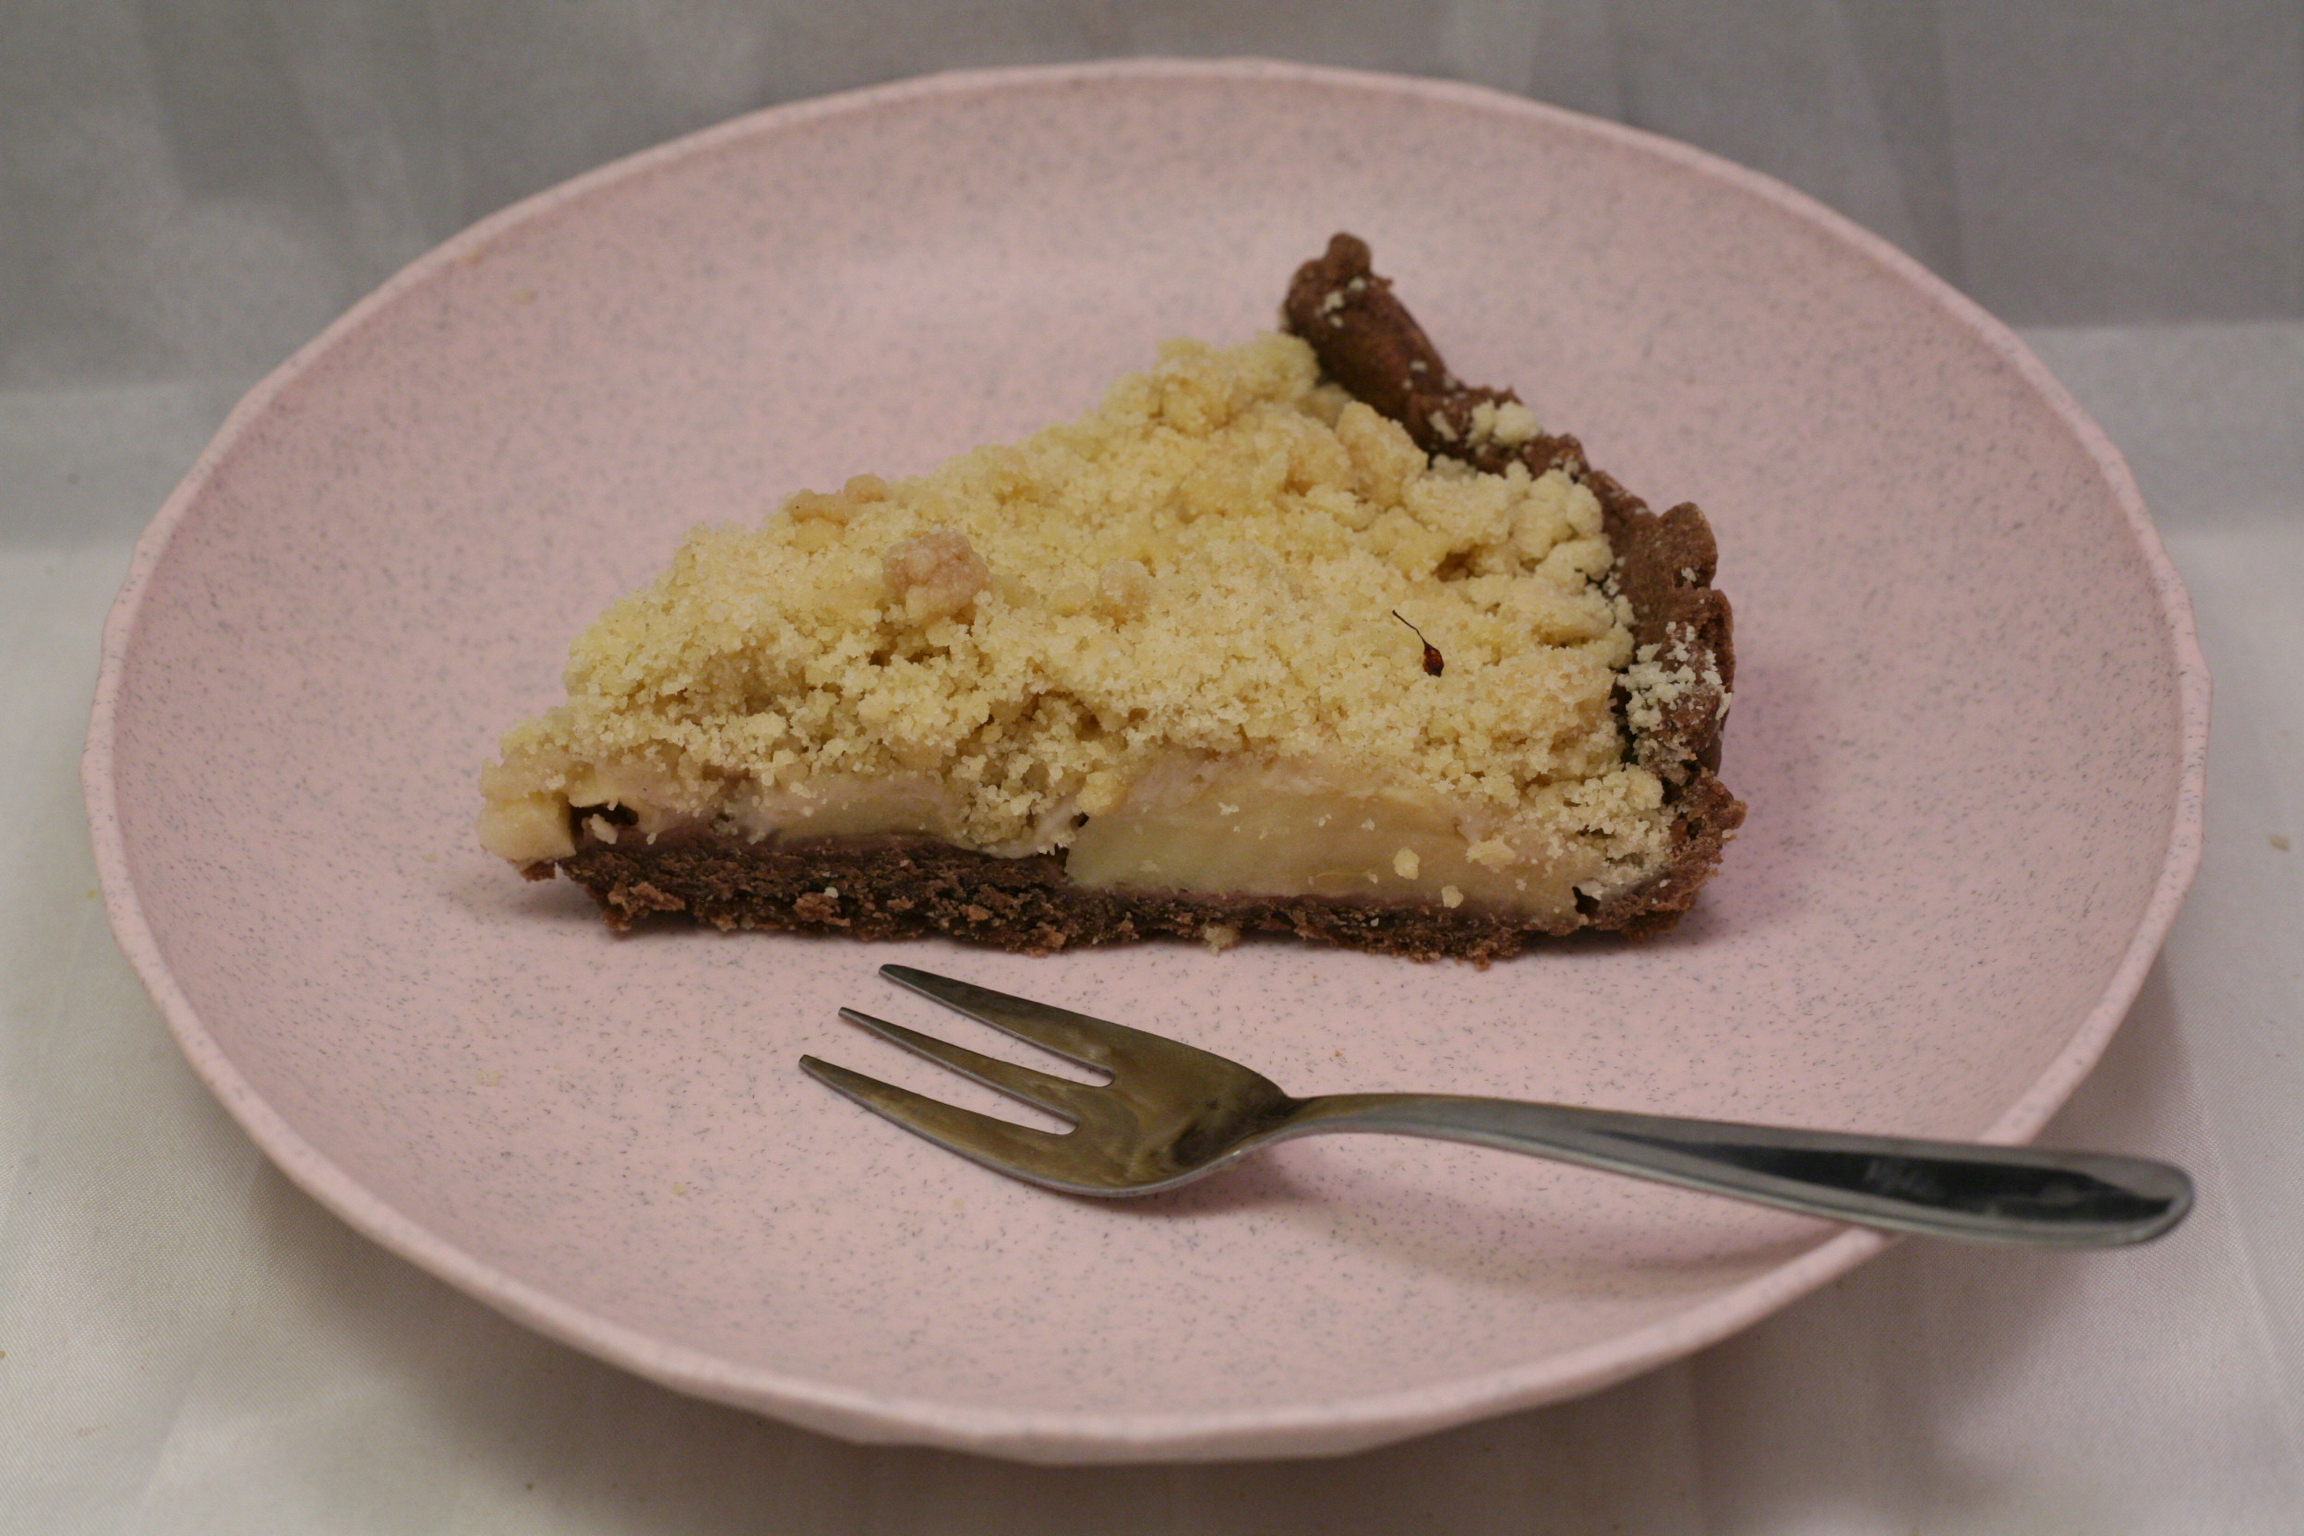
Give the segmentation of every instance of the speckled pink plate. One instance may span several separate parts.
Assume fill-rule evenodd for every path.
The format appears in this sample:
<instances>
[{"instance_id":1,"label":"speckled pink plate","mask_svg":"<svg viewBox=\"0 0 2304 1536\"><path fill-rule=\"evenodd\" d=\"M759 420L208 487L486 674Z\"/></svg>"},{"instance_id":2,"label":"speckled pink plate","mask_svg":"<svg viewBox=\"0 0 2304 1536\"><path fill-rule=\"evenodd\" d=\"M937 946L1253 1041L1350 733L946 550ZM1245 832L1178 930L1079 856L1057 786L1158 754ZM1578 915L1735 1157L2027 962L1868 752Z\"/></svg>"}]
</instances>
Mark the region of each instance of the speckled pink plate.
<instances>
[{"instance_id":1,"label":"speckled pink plate","mask_svg":"<svg viewBox=\"0 0 2304 1536\"><path fill-rule=\"evenodd\" d=\"M2010 334L1888 247L1777 185L1664 141L1470 88L1285 66L1149 63L948 76L766 112L617 164L493 217L412 266L283 367L244 402L144 538L111 625L85 769L96 848L117 933L197 1069L286 1172L364 1233L525 1322L662 1382L832 1433L1060 1462L1336 1453L1591 1389L1719 1339L1874 1253L1874 1237L1537 1161L1402 1139L1294 1143L1225 1178L1134 1204L1053 1198L937 1152L802 1078L803 1051L964 1098L959 1087L836 1021L845 1001L966 1037L970 1029L875 981L876 963L905 960L1179 1034L1256 1065L1298 1092L1414 1087L1947 1137L2027 1138L2086 1072L2137 990L2196 859L2207 686L2184 597L2116 453ZM1288 273L1339 227L1362 232L1467 377L1511 383L1655 504L1699 499L1717 527L1743 662L1725 769L1752 815L1695 916L1660 943L1549 948L1483 972L1253 943L1224 956L1168 945L1051 958L671 930L613 939L569 884L527 885L474 847L475 775L502 727L553 700L567 641L618 591L651 575L694 521L755 519L790 489L900 471L1076 413L1174 333L1231 341L1270 323Z\"/></svg>"}]
</instances>

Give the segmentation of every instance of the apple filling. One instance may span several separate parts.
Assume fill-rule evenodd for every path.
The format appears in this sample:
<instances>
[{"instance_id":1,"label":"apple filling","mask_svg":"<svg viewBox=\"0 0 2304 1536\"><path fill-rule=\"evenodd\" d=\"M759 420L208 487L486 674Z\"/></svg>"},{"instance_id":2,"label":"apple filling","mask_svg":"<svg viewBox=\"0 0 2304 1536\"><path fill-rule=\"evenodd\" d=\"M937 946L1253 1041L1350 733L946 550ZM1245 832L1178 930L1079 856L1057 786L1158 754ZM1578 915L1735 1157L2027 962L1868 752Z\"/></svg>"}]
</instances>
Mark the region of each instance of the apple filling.
<instances>
[{"instance_id":1,"label":"apple filling","mask_svg":"<svg viewBox=\"0 0 2304 1536\"><path fill-rule=\"evenodd\" d=\"M1175 763L1147 775L1113 813L1086 822L1071 844L1066 871L1075 882L1089 887L1254 896L1313 896L1349 900L1404 901L1505 912L1543 926L1572 920L1579 886L1611 888L1644 865L1654 849L1613 847L1589 832L1591 818L1562 795L1507 818L1449 805L1408 785L1353 789L1312 771L1273 766ZM1634 796L1661 796L1653 780L1642 774L1618 787Z\"/></svg>"},{"instance_id":2,"label":"apple filling","mask_svg":"<svg viewBox=\"0 0 2304 1536\"><path fill-rule=\"evenodd\" d=\"M1063 846L1068 878L1090 889L1414 902L1506 913L1541 926L1571 922L1579 889L1598 894L1639 876L1654 853L1645 838L1613 839L1593 832L1626 807L1595 815L1593 785L1549 795L1511 817L1445 803L1409 785L1351 788L1315 769L1173 757L1155 764L1107 813L1087 818L1070 802L1051 809L1042 837L982 851L1011 857ZM489 850L520 863L543 864L574 855L581 842L713 835L756 844L890 836L956 841L960 798L928 776L823 777L793 789L738 788L708 812L669 810L651 795L651 774L629 770L594 774L573 787L574 803L550 794L490 805L481 830ZM1634 769L1609 789L1652 807L1661 790L1652 777Z\"/></svg>"}]
</instances>

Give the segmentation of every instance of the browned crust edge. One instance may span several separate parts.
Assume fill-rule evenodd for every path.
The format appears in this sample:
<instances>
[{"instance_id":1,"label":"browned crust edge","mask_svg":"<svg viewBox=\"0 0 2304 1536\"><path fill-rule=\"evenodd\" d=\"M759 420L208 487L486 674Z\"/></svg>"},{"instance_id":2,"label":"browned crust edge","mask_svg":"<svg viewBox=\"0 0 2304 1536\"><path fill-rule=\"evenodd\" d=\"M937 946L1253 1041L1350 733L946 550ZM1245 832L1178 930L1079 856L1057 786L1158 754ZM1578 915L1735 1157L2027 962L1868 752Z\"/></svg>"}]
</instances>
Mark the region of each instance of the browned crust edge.
<instances>
[{"instance_id":1,"label":"browned crust edge","mask_svg":"<svg viewBox=\"0 0 2304 1536\"><path fill-rule=\"evenodd\" d=\"M1291 933L1303 939L1417 959L1453 957L1484 964L1516 954L1529 934L1568 931L1478 908L1317 897L1215 897L1184 893L1098 891L1073 884L1056 854L1011 859L913 837L752 843L729 839L605 843L586 827L597 807L573 815L580 846L574 856L527 870L533 879L561 871L589 891L616 930L653 915L681 913L723 929L775 929L882 939L934 934L1029 953L1166 936L1216 938L1210 931ZM1469 386L1456 379L1355 236L1336 234L1323 256L1297 271L1282 310L1286 327L1312 345L1327 376L1406 428L1421 447L1497 473L1516 460L1536 474L1558 467L1594 490L1616 558L1609 583L1631 602L1637 646L1658 646L1701 676L1710 668L1720 685L1688 689L1666 707L1661 725L1629 737L1633 759L1659 774L1674 814L1672 855L1654 877L1582 909L1578 927L1641 936L1671 927L1713 872L1745 809L1717 778L1723 698L1734 682L1730 607L1712 586L1717 547L1701 510L1686 503L1658 516L1610 476L1590 468L1575 437L1541 435L1514 448L1476 440L1472 416L1477 405L1517 400L1514 392Z\"/></svg>"},{"instance_id":2,"label":"browned crust edge","mask_svg":"<svg viewBox=\"0 0 2304 1536\"><path fill-rule=\"evenodd\" d=\"M1327 376L1406 428L1420 447L1496 474L1517 461L1534 476L1558 468L1595 492L1615 558L1608 586L1628 599L1640 654L1662 656L1700 680L1661 707L1662 721L1644 732L1625 727L1631 758L1659 775L1674 813L1672 852L1658 874L1595 905L1586 916L1589 927L1636 934L1668 929L1693 902L1746 811L1717 777L1726 707L1734 676L1731 609L1726 597L1711 586L1717 564L1717 543L1700 507L1684 502L1659 516L1611 476L1590 466L1576 437L1544 434L1512 446L1482 440L1474 427L1477 406L1518 401L1515 391L1468 385L1457 378L1384 277L1373 272L1368 245L1349 233L1338 233L1321 256L1297 270L1282 308L1285 327L1311 344ZM1620 687L1616 702L1621 720L1628 698Z\"/></svg>"}]
</instances>

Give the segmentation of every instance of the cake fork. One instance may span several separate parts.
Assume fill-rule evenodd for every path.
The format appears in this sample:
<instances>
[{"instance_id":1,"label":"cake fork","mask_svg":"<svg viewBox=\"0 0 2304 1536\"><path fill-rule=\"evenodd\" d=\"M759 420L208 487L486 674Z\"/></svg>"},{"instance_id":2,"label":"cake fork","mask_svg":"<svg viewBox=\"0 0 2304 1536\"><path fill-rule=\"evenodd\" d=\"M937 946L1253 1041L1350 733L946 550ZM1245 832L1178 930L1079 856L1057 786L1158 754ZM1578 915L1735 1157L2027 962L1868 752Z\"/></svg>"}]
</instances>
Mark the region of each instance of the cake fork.
<instances>
[{"instance_id":1,"label":"cake fork","mask_svg":"<svg viewBox=\"0 0 2304 1536\"><path fill-rule=\"evenodd\" d=\"M1135 1197L1197 1180L1283 1139L1328 1132L1394 1133L1456 1141L1542 1156L1871 1227L1949 1238L2066 1247L2104 1247L2145 1242L2175 1227L2192 1205L2192 1182L2174 1165L2128 1157L1770 1127L1508 1100L1435 1094L1345 1094L1296 1099L1247 1066L1169 1038L905 966L887 965L882 977L1111 1080L1097 1086L1023 1067L845 1007L842 1018L968 1078L1073 1123L1066 1132L1021 1125L936 1100L807 1055L799 1065L824 1085L935 1144L1012 1177L1076 1195Z\"/></svg>"}]
</instances>

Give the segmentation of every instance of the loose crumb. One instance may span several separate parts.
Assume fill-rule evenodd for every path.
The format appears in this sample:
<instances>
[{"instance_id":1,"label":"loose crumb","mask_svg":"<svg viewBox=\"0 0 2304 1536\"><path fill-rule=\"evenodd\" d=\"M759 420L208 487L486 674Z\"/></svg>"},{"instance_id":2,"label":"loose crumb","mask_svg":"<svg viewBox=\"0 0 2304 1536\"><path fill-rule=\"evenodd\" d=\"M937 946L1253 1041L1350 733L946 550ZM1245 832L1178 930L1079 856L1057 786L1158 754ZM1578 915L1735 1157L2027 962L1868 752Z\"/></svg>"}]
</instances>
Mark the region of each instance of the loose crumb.
<instances>
[{"instance_id":1,"label":"loose crumb","mask_svg":"<svg viewBox=\"0 0 2304 1536\"><path fill-rule=\"evenodd\" d=\"M918 626L965 612L989 583L990 572L964 533L948 528L936 528L905 538L891 546L884 557L884 577L891 596L902 605L908 622Z\"/></svg>"}]
</instances>

